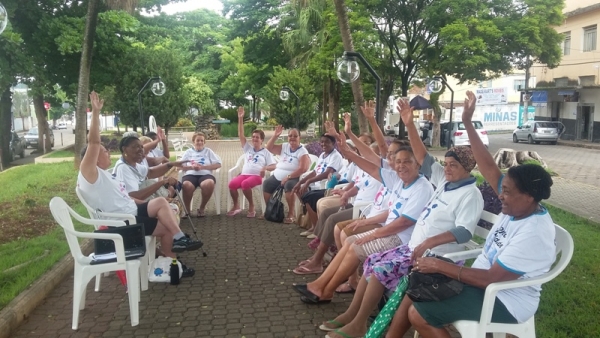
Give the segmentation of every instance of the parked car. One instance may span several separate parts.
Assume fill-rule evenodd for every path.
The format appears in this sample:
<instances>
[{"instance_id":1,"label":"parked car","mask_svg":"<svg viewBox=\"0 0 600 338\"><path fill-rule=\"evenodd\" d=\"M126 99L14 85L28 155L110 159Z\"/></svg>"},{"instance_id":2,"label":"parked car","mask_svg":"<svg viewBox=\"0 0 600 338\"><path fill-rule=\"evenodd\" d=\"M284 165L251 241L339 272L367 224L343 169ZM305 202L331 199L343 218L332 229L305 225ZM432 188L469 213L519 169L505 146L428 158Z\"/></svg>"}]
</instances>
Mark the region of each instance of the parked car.
<instances>
[{"instance_id":1,"label":"parked car","mask_svg":"<svg viewBox=\"0 0 600 338\"><path fill-rule=\"evenodd\" d=\"M34 127L29 130L25 135L26 147L37 147L38 143L38 127ZM52 131L51 132L50 134L51 146L54 147L54 135Z\"/></svg>"},{"instance_id":2,"label":"parked car","mask_svg":"<svg viewBox=\"0 0 600 338\"><path fill-rule=\"evenodd\" d=\"M441 132L441 138L440 143L445 146L448 139L448 132L450 132L450 146L459 146L470 145L469 139L463 123L458 121L453 121L451 125L447 122L441 124L440 128ZM472 122L482 141L486 147L489 147L489 141L487 133L481 121L472 121Z\"/></svg>"},{"instance_id":3,"label":"parked car","mask_svg":"<svg viewBox=\"0 0 600 338\"><path fill-rule=\"evenodd\" d=\"M561 122L545 121L529 121L524 124L513 131L513 142L517 143L520 141L527 141L531 144L535 143L538 144L541 142L549 142L552 144L556 144L560 136L562 130L564 130L564 126Z\"/></svg>"},{"instance_id":4,"label":"parked car","mask_svg":"<svg viewBox=\"0 0 600 338\"><path fill-rule=\"evenodd\" d=\"M67 127L67 124L63 122L61 122L57 124L57 128L58 130L65 129L66 131Z\"/></svg>"},{"instance_id":5,"label":"parked car","mask_svg":"<svg viewBox=\"0 0 600 338\"><path fill-rule=\"evenodd\" d=\"M15 155L19 155L21 157L19 158L24 158L25 154L25 149L27 146L25 139L21 137L19 137L17 133L13 131L12 133L11 131L12 137L10 143L11 159L14 159Z\"/></svg>"}]
</instances>

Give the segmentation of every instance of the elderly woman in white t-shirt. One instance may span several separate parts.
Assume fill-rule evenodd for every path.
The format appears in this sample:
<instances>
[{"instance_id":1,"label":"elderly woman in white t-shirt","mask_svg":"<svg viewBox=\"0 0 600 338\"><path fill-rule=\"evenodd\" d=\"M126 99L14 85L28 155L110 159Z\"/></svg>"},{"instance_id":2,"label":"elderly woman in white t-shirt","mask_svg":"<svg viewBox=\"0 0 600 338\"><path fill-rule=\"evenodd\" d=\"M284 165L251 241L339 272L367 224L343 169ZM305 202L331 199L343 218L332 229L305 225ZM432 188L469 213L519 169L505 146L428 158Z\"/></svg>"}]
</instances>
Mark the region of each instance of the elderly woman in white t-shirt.
<instances>
[{"instance_id":1,"label":"elderly woman in white t-shirt","mask_svg":"<svg viewBox=\"0 0 600 338\"><path fill-rule=\"evenodd\" d=\"M292 192L293 188L298 182L301 175L307 171L310 165L310 158L306 149L300 142L300 132L296 129L290 129L288 132L288 142L280 145L275 144L275 142L283 132L283 127L280 125L276 127L274 136L267 142L266 149L272 153L280 156L280 160L277 164L275 169L270 177L263 182L263 192L265 201L267 201L278 187L282 186L285 192L285 196L288 206L288 216L284 219L284 223L290 224L295 222L294 208L295 196Z\"/></svg>"},{"instance_id":2,"label":"elderly woman in white t-shirt","mask_svg":"<svg viewBox=\"0 0 600 338\"><path fill-rule=\"evenodd\" d=\"M233 205L232 209L228 211L227 216L235 216L241 212L240 206L238 189L241 189L249 204L247 215L248 219L256 217L256 213L252 193L252 188L261 184L266 171L271 171L275 169L276 164L274 159L270 152L262 146L265 136L263 130L253 130L252 135L251 142L247 142L244 132L244 117L245 113L243 107L238 107L238 135L244 152L245 162L241 174L232 179L229 183L228 187L233 201Z\"/></svg>"},{"instance_id":3,"label":"elderly woman in white t-shirt","mask_svg":"<svg viewBox=\"0 0 600 338\"><path fill-rule=\"evenodd\" d=\"M195 148L186 150L182 157L182 161L187 161L188 165L181 168L185 171L182 180L182 184L183 200L186 208L191 214L191 202L193 194L196 188L201 187L202 199L197 214L198 217L204 217L206 206L214 191L216 179L212 174L214 170L221 168L222 161L219 156L214 153L210 148L205 147L205 133L198 132L193 135L192 140Z\"/></svg>"}]
</instances>

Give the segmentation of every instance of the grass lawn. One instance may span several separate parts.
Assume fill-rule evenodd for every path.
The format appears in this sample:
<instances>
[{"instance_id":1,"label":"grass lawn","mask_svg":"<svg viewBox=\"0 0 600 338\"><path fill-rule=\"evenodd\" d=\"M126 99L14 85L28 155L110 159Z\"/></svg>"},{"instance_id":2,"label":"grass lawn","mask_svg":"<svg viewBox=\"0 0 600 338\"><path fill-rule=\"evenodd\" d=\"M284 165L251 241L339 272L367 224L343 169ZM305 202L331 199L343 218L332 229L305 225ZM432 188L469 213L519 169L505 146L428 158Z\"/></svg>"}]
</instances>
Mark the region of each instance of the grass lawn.
<instances>
[{"instance_id":1,"label":"grass lawn","mask_svg":"<svg viewBox=\"0 0 600 338\"><path fill-rule=\"evenodd\" d=\"M74 191L77 173L70 162L63 163L28 165L18 167L0 174L0 184L4 187L0 194L0 309L37 279L69 251L62 229L54 222L49 211L48 203L53 196L60 196L81 215L87 215L78 201ZM536 317L536 329L538 337L600 337L600 323L596 320L599 311L600 289L596 287L598 275L600 274L600 247L600 225L548 205L553 220L567 229L575 240L575 252L571 263L563 273L553 281L543 286L541 302Z\"/></svg>"}]
</instances>

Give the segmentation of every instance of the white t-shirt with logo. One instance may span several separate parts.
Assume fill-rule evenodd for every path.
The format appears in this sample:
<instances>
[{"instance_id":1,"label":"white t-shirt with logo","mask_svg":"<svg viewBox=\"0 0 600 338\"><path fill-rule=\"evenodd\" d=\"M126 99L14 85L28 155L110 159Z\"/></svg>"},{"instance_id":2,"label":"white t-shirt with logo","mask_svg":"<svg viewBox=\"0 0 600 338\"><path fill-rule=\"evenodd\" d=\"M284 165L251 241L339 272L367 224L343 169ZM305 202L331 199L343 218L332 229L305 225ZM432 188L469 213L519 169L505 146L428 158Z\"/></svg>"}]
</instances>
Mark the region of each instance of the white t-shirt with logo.
<instances>
[{"instance_id":1,"label":"white t-shirt with logo","mask_svg":"<svg viewBox=\"0 0 600 338\"><path fill-rule=\"evenodd\" d=\"M472 235L482 214L484 204L482 195L475 183L475 178L472 178L457 187L449 188L446 181L443 167L438 163L428 154L426 160L423 164L430 163L431 175L430 183L437 187L437 188L424 211L420 215L415 226L409 245L411 250L418 246L427 239L449 231L459 226L467 229ZM432 248L432 252L439 255L443 255L447 253L459 251L464 247L455 242L445 244Z\"/></svg>"},{"instance_id":2,"label":"white t-shirt with logo","mask_svg":"<svg viewBox=\"0 0 600 338\"><path fill-rule=\"evenodd\" d=\"M158 146L151 150L150 150L147 156L152 157L158 158L159 157L163 157L164 155L164 153Z\"/></svg>"},{"instance_id":3,"label":"white t-shirt with logo","mask_svg":"<svg viewBox=\"0 0 600 338\"><path fill-rule=\"evenodd\" d=\"M137 206L133 199L128 195L124 182L114 177L107 171L97 167L98 175L97 181L92 184L88 182L80 171L77 180L77 185L81 191L81 194L87 203L93 208L104 212L115 213L121 213L137 215Z\"/></svg>"},{"instance_id":4,"label":"white t-shirt with logo","mask_svg":"<svg viewBox=\"0 0 600 338\"><path fill-rule=\"evenodd\" d=\"M355 173L355 174L351 179L351 181L355 182L355 187L359 190L355 198L354 203L365 202L371 202L375 201L375 197L379 190L382 185L382 183L372 177L362 169L358 168Z\"/></svg>"},{"instance_id":5,"label":"white t-shirt with logo","mask_svg":"<svg viewBox=\"0 0 600 338\"><path fill-rule=\"evenodd\" d=\"M338 172L342 169L343 163L343 159L341 155L337 150L333 149L329 154L325 154L325 152L321 153L317 161L314 171L317 176L325 172L329 168L333 168L334 172ZM317 182L311 184L311 189L320 189L320 184Z\"/></svg>"},{"instance_id":6,"label":"white t-shirt with logo","mask_svg":"<svg viewBox=\"0 0 600 338\"><path fill-rule=\"evenodd\" d=\"M245 162L241 174L244 175L249 175L260 176L260 172L264 167L276 163L271 153L267 149L263 148L257 151L256 151L248 141L243 147L245 158Z\"/></svg>"},{"instance_id":7,"label":"white t-shirt with logo","mask_svg":"<svg viewBox=\"0 0 600 338\"><path fill-rule=\"evenodd\" d=\"M514 220L511 216L500 214L499 219L490 231L485 243L482 254L481 253L471 267L489 270L494 263L498 263L504 269L519 275L519 279L526 279L536 277L547 272L555 260L555 227L553 221L545 208L538 212L522 220ZM497 297L505 306L518 322L524 322L533 316L538 308L541 289L541 285L502 290L498 292Z\"/></svg>"},{"instance_id":8,"label":"white t-shirt with logo","mask_svg":"<svg viewBox=\"0 0 600 338\"><path fill-rule=\"evenodd\" d=\"M195 149L187 149L184 153L181 159L183 161L189 161L188 164L190 166L194 164L205 165L222 164L220 157L214 153L211 149L205 147L199 151ZM184 175L207 175L212 174L212 170L207 170L203 169L198 171L194 170L189 170L185 171Z\"/></svg>"},{"instance_id":9,"label":"white t-shirt with logo","mask_svg":"<svg viewBox=\"0 0 600 338\"><path fill-rule=\"evenodd\" d=\"M405 184L395 171L381 168L380 175L382 179L382 183L392 191L391 195L388 201L388 218L386 219L385 226L401 216L416 222L422 212L433 194L434 191L432 186L424 176L420 175L415 181L408 185ZM414 227L414 225L397 234L403 243L409 243Z\"/></svg>"},{"instance_id":10,"label":"white t-shirt with logo","mask_svg":"<svg viewBox=\"0 0 600 338\"><path fill-rule=\"evenodd\" d=\"M390 190L386 188L383 184L381 184L375 195L373 204L372 205L365 215L366 218L371 218L388 211L388 203L389 199L392 194ZM384 221L379 224L384 225Z\"/></svg>"},{"instance_id":11,"label":"white t-shirt with logo","mask_svg":"<svg viewBox=\"0 0 600 338\"><path fill-rule=\"evenodd\" d=\"M293 152L289 143L283 143L280 158L280 160L277 164L276 168L273 172L273 174L278 181L280 181L298 169L300 165L300 159L304 156L309 154L305 147L301 145Z\"/></svg>"},{"instance_id":12,"label":"white t-shirt with logo","mask_svg":"<svg viewBox=\"0 0 600 338\"><path fill-rule=\"evenodd\" d=\"M113 175L119 180L123 182L128 193L140 190L138 189L141 182L145 181L148 174L148 167L138 162L135 167L132 166L126 163L120 158L116 163L113 171Z\"/></svg>"}]
</instances>

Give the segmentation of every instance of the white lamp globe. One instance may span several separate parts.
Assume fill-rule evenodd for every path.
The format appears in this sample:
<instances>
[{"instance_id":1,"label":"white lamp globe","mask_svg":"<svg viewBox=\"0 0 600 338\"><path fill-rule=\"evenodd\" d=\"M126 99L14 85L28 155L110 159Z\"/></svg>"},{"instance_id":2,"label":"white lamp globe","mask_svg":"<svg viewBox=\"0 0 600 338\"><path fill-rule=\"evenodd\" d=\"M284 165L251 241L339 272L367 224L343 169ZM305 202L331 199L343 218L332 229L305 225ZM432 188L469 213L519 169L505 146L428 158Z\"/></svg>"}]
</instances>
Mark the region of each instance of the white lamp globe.
<instances>
[{"instance_id":1,"label":"white lamp globe","mask_svg":"<svg viewBox=\"0 0 600 338\"><path fill-rule=\"evenodd\" d=\"M429 91L432 93L438 93L442 91L443 87L443 83L441 80L437 79L433 79L428 82Z\"/></svg>"},{"instance_id":2,"label":"white lamp globe","mask_svg":"<svg viewBox=\"0 0 600 338\"><path fill-rule=\"evenodd\" d=\"M151 89L152 93L157 96L161 96L165 94L166 90L166 86L165 86L164 82L160 81L153 83Z\"/></svg>"},{"instance_id":3,"label":"white lamp globe","mask_svg":"<svg viewBox=\"0 0 600 338\"><path fill-rule=\"evenodd\" d=\"M289 92L285 90L281 90L279 94L280 99L284 101L287 101L289 98Z\"/></svg>"},{"instance_id":4,"label":"white lamp globe","mask_svg":"<svg viewBox=\"0 0 600 338\"><path fill-rule=\"evenodd\" d=\"M8 14L4 6L0 3L0 34L4 31L7 25L8 21Z\"/></svg>"},{"instance_id":5,"label":"white lamp globe","mask_svg":"<svg viewBox=\"0 0 600 338\"><path fill-rule=\"evenodd\" d=\"M346 83L350 83L356 81L360 75L360 69L359 65L356 61L349 59L343 59L338 63L337 70L337 76L342 82Z\"/></svg>"}]
</instances>

